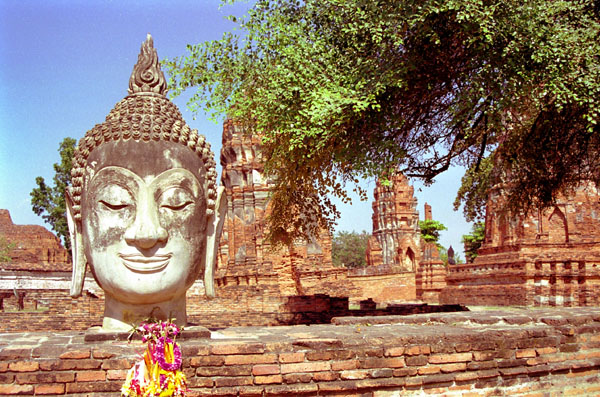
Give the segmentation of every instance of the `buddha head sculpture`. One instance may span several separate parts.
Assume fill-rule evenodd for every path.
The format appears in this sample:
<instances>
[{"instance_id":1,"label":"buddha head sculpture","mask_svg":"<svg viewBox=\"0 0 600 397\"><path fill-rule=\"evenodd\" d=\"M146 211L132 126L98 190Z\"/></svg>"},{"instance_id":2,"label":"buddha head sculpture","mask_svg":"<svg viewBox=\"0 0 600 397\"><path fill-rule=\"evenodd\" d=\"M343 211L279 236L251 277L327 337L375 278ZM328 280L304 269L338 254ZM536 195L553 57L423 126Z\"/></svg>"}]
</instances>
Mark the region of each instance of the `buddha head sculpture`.
<instances>
[{"instance_id":1,"label":"buddha head sculpture","mask_svg":"<svg viewBox=\"0 0 600 397\"><path fill-rule=\"evenodd\" d=\"M73 156L72 185L67 193L67 214L72 244L73 271L71 297L81 296L87 264L105 295L103 330L124 330L150 316L162 319L170 318L182 326L186 323L185 292L202 273L207 295L214 296L213 273L217 245L222 226L225 195L217 187L214 155L204 137L187 126L176 106L166 98L166 83L151 36L143 44L129 83L129 94L114 107L103 123L95 126L80 141Z\"/></svg>"}]
</instances>

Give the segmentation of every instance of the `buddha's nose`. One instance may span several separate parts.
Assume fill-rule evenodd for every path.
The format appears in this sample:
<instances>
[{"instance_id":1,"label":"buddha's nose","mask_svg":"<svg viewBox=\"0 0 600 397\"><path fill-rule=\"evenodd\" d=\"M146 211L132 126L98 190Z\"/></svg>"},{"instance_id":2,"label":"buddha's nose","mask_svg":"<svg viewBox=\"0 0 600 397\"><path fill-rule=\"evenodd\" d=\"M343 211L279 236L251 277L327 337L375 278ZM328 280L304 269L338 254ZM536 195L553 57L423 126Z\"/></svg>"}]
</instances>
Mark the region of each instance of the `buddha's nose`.
<instances>
[{"instance_id":1,"label":"buddha's nose","mask_svg":"<svg viewBox=\"0 0 600 397\"><path fill-rule=\"evenodd\" d=\"M131 245L135 245L143 249L149 249L153 247L158 243L164 242L167 240L168 236L166 229L161 226L158 215L158 208L152 203L139 203L138 207L136 210L136 217L134 222L125 232L124 237L127 243Z\"/></svg>"}]
</instances>

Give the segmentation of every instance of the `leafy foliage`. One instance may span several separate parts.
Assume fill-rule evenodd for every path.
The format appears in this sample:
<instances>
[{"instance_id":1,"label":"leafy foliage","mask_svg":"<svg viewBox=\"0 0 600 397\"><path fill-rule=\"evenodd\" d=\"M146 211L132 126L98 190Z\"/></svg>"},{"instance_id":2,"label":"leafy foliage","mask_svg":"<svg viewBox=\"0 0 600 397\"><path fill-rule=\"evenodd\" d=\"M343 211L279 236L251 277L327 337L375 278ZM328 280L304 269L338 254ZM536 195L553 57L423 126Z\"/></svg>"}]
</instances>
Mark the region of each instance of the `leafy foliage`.
<instances>
[{"instance_id":1,"label":"leafy foliage","mask_svg":"<svg viewBox=\"0 0 600 397\"><path fill-rule=\"evenodd\" d=\"M12 260L11 251L15 248L16 244L9 241L3 236L0 236L0 263L4 263L11 262Z\"/></svg>"},{"instance_id":2,"label":"leafy foliage","mask_svg":"<svg viewBox=\"0 0 600 397\"><path fill-rule=\"evenodd\" d=\"M70 252L70 241L66 216L66 208L65 195L67 187L70 186L71 178L72 159L76 143L75 139L67 137L59 145L60 162L53 165L55 173L53 180L55 186L48 186L45 182L44 178L39 175L36 179L36 183L37 187L30 192L32 209L37 215L41 215L45 222L50 224L54 232L61 238L66 249Z\"/></svg>"},{"instance_id":3,"label":"leafy foliage","mask_svg":"<svg viewBox=\"0 0 600 397\"><path fill-rule=\"evenodd\" d=\"M332 243L332 260L334 266L345 266L349 268L362 267L366 266L366 255L367 243L370 236L365 230L360 234L356 232L339 231L333 238Z\"/></svg>"},{"instance_id":4,"label":"leafy foliage","mask_svg":"<svg viewBox=\"0 0 600 397\"><path fill-rule=\"evenodd\" d=\"M331 227L339 214L329 197L336 196L347 202L346 187L349 183L364 195L357 183L358 178L378 177L397 169L409 177L418 177L428 182L455 163L471 169L464 186L475 188L474 193L459 192L459 201L466 201L467 217L474 218L489 186L511 179L508 204L519 207L550 203L557 192L584 179L600 180L599 142L600 76L600 2L592 0L405 0L258 0L244 18L235 19L240 29L225 34L221 40L188 46L189 55L166 61L175 95L190 87L198 88L190 101L192 110L206 109L216 118L226 115L263 136L266 170L276 183L272 199L271 231L274 241L290 242L292 238L316 233L318 227Z\"/></svg>"},{"instance_id":5,"label":"leafy foliage","mask_svg":"<svg viewBox=\"0 0 600 397\"><path fill-rule=\"evenodd\" d=\"M424 221L419 221L419 225L422 239L428 243L438 243L439 238L440 236L440 232L447 229L441 222L433 220L422 220Z\"/></svg>"},{"instance_id":6,"label":"leafy foliage","mask_svg":"<svg viewBox=\"0 0 600 397\"><path fill-rule=\"evenodd\" d=\"M472 263L478 255L477 251L481 246L485 238L485 224L482 222L478 222L473 225L471 233L467 235L462 235L462 241L465 247L465 253L468 262Z\"/></svg>"}]
</instances>

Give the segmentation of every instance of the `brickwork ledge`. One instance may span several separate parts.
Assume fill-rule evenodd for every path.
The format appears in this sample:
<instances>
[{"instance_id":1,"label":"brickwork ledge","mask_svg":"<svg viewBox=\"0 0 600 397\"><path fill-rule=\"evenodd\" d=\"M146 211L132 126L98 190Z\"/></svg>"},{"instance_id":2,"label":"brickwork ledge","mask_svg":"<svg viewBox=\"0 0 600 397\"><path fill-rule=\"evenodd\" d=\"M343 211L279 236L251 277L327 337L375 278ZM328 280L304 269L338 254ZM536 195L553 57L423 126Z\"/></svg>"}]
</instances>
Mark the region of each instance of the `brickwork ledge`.
<instances>
[{"instance_id":1,"label":"brickwork ledge","mask_svg":"<svg viewBox=\"0 0 600 397\"><path fill-rule=\"evenodd\" d=\"M378 317L353 323L349 318L336 319L337 324L230 328L213 331L210 338L188 338L180 341L184 358L183 368L188 380L189 396L235 396L246 395L265 396L288 395L312 396L437 395L456 396L473 395L599 395L600 388L600 308L542 309L423 314L392 318ZM139 357L145 346L139 341L128 342L120 340L85 341L86 332L26 332L0 334L0 395L118 395L127 371Z\"/></svg>"}]
</instances>

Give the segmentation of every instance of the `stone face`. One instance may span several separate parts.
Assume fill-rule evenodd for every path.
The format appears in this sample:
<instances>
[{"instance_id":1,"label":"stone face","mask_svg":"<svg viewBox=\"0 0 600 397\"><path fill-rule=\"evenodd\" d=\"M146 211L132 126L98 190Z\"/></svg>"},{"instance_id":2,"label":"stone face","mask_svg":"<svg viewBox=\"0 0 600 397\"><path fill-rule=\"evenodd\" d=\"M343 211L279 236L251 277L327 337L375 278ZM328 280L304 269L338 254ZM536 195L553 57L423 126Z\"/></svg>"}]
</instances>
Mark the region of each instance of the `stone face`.
<instances>
[{"instance_id":1,"label":"stone face","mask_svg":"<svg viewBox=\"0 0 600 397\"><path fill-rule=\"evenodd\" d=\"M129 95L116 105L104 122L86 133L75 150L73 159L72 184L67 195L69 227L73 243L73 278L71 296L80 296L83 285L86 264L90 265L97 283L105 292L105 307L103 325L104 330L127 330L145 318L171 319L179 325L186 325L186 291L202 273L208 293L212 293L212 281L216 243L220 229L219 197L216 190L216 174L214 157L206 140L185 124L179 111L166 97L166 84L151 37L143 45L129 82Z\"/></svg>"},{"instance_id":2,"label":"stone face","mask_svg":"<svg viewBox=\"0 0 600 397\"><path fill-rule=\"evenodd\" d=\"M59 239L45 228L37 225L15 225L12 221L9 211L5 209L0 209L0 236L3 236L9 242L16 245L10 253L12 261L1 265L3 270L34 270L43 272L60 271L67 271L71 269L68 265L68 253L62 246Z\"/></svg>"},{"instance_id":3,"label":"stone face","mask_svg":"<svg viewBox=\"0 0 600 397\"><path fill-rule=\"evenodd\" d=\"M600 303L600 270L597 265L600 261L600 211L599 194L592 185L583 184L570 195L559 197L555 206L517 217L509 217L500 210L503 198L501 190L497 189L490 194L486 214L486 237L473 264L452 266L448 275L448 287L443 294L443 301L484 305L579 306L596 305Z\"/></svg>"}]
</instances>

